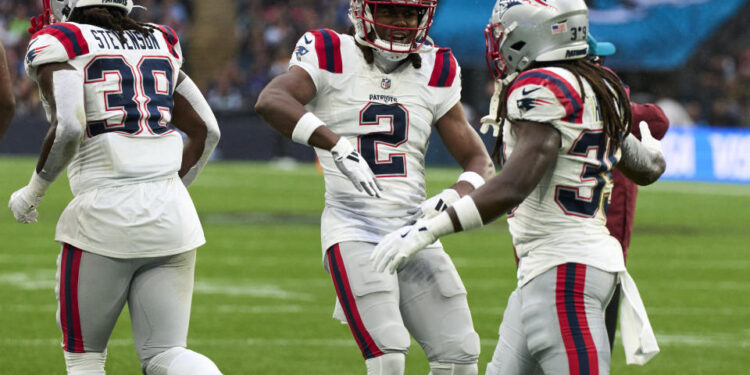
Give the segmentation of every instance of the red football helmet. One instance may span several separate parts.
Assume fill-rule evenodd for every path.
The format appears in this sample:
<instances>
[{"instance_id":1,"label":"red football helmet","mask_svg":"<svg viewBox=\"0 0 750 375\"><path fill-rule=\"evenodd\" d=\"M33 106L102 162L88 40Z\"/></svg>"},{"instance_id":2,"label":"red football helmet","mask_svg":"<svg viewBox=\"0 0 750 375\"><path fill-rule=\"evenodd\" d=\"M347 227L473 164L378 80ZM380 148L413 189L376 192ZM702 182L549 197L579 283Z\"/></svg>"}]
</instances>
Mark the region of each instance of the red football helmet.
<instances>
[{"instance_id":1,"label":"red football helmet","mask_svg":"<svg viewBox=\"0 0 750 375\"><path fill-rule=\"evenodd\" d=\"M433 21L437 0L351 0L350 4L349 17L355 28L355 36L358 42L378 49L385 52L385 56L392 60L400 60L404 58L410 53L417 52L425 43L428 39L428 33ZM378 7L387 5L400 6L408 6L417 8L420 23L415 27L402 27L389 25L378 22ZM399 41L394 35L404 32L411 34L411 40L406 42ZM388 30L387 35L379 35L375 30L375 26Z\"/></svg>"}]
</instances>

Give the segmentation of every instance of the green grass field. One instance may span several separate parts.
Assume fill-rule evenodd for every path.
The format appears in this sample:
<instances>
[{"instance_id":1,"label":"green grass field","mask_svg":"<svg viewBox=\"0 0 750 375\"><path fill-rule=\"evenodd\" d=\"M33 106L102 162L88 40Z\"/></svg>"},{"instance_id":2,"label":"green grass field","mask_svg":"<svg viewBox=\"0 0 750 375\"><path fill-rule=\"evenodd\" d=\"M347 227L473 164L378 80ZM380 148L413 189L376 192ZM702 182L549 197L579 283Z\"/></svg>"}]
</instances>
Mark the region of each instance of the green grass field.
<instances>
[{"instance_id":1,"label":"green grass field","mask_svg":"<svg viewBox=\"0 0 750 375\"><path fill-rule=\"evenodd\" d=\"M189 343L190 347L211 357L226 374L365 374L362 358L347 327L330 318L335 296L330 280L320 264L319 217L323 204L323 180L311 164L288 170L275 169L266 164L212 162L190 190L206 229L207 244L199 250ZM750 186L694 184L662 182L641 190L628 266L639 287L663 351L644 367L626 366L619 341L614 350L612 372L616 374L748 374L750 353ZM30 159L0 158L0 199L3 203L0 231L0 374L65 374L59 335L55 320L54 280L58 245L52 241L57 218L71 196L64 177L53 186L40 209L39 224L18 225L4 205L11 193L27 182L35 162ZM475 327L482 338L481 373L492 354L505 302L515 283L515 265L505 222L501 220L479 231L448 236L443 240L468 289ZM110 340L107 368L109 374L141 374L131 337L128 316L125 310ZM434 193L453 182L459 172L453 169L428 170L428 193ZM421 349L414 342L407 360L407 374L427 374L428 366Z\"/></svg>"}]
</instances>

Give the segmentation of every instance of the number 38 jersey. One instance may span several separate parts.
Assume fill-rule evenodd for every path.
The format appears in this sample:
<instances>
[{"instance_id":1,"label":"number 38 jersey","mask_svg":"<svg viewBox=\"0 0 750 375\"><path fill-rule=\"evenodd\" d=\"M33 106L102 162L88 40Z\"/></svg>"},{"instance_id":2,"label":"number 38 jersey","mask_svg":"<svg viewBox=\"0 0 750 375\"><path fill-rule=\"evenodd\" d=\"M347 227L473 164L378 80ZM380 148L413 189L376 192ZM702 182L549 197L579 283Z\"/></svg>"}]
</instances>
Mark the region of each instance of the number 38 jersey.
<instances>
[{"instance_id":1,"label":"number 38 jersey","mask_svg":"<svg viewBox=\"0 0 750 375\"><path fill-rule=\"evenodd\" d=\"M590 85L582 79L584 89L580 88L574 75L566 69L552 67L529 70L520 74L510 88L507 101L508 117L511 121L523 120L550 124L561 134L561 143L556 162L526 199L508 215L509 228L519 260L518 279L521 286L534 277L557 265L570 262L587 264L612 273L625 270L620 244L609 233L606 227L606 214L612 189L611 170L620 158L620 152L611 150L606 139L596 98ZM512 153L516 140L510 125L505 125L503 134L505 159Z\"/></svg>"},{"instance_id":2,"label":"number 38 jersey","mask_svg":"<svg viewBox=\"0 0 750 375\"><path fill-rule=\"evenodd\" d=\"M356 190L351 182L336 167L329 151L316 149L325 177L326 193L326 206L322 219L322 244L324 250L338 242L347 241L378 242L385 234L406 224L407 210L417 207L425 199L424 159L433 125L459 101L461 88L459 67L450 50L428 46L421 54L422 66L417 70L407 61L390 73L384 73L374 64L368 64L352 36L339 34L326 28L307 32L299 39L290 61L290 67L296 66L305 69L315 84L317 95L305 108L320 118L331 131L349 140L368 163L384 189L379 199Z\"/></svg>"},{"instance_id":3,"label":"number 38 jersey","mask_svg":"<svg viewBox=\"0 0 750 375\"><path fill-rule=\"evenodd\" d=\"M74 197L59 220L56 239L88 251L115 257L134 257L166 255L194 249L204 242L202 230L190 197L177 176L182 159L182 136L168 126L172 118L174 90L183 60L177 34L167 26L151 25L153 29L146 35L130 30L125 30L121 41L116 32L91 25L74 23L57 23L48 26L36 33L30 41L25 60L27 73L36 82L39 67L52 63L67 63L82 74L85 102L85 132L77 154L68 168L68 177ZM147 183L160 183L157 191L138 191ZM46 98L41 97L49 121L54 117Z\"/></svg>"}]
</instances>

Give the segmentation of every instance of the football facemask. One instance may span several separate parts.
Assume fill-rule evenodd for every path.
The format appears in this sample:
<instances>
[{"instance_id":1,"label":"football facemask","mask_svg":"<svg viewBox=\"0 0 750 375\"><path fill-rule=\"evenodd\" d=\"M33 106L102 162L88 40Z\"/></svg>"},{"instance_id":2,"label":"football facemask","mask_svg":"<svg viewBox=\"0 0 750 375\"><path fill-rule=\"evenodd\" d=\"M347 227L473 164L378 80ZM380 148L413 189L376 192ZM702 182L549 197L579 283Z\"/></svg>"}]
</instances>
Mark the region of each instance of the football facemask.
<instances>
[{"instance_id":1,"label":"football facemask","mask_svg":"<svg viewBox=\"0 0 750 375\"><path fill-rule=\"evenodd\" d=\"M428 33L433 21L433 17L437 4L437 0L351 0L350 4L349 17L355 28L355 37L360 44L370 46L382 51L387 52L386 56L393 60L400 60L404 58L410 53L418 52L428 39ZM418 20L416 27L408 27L392 25L380 22L378 14L386 6L403 6L416 8ZM376 27L381 30L381 35L376 31Z\"/></svg>"}]
</instances>

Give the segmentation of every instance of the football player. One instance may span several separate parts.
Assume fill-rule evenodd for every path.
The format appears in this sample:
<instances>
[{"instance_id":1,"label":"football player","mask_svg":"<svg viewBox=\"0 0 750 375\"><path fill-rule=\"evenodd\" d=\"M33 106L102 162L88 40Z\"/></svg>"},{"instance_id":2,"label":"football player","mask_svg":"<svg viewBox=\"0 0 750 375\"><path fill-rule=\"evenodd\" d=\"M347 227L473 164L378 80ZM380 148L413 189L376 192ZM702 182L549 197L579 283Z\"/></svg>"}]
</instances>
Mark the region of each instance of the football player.
<instances>
[{"instance_id":1,"label":"football player","mask_svg":"<svg viewBox=\"0 0 750 375\"><path fill-rule=\"evenodd\" d=\"M607 214L607 228L612 236L616 238L622 247L624 260L626 260L633 226L637 194L638 190L636 185L617 169L613 169L612 173L613 177L613 186L610 205ZM650 132L654 138L661 141L669 127L669 121L659 106L650 103L640 104L631 101L631 112L633 118L630 131L636 138L641 139L639 128L634 124L639 124L643 121L647 123ZM613 348L616 330L621 289L619 283L606 310L606 325L611 349ZM589 45L589 58L599 64L604 64L605 57L616 53L616 48L612 43L604 42L599 42L589 33L587 41Z\"/></svg>"},{"instance_id":2,"label":"football player","mask_svg":"<svg viewBox=\"0 0 750 375\"><path fill-rule=\"evenodd\" d=\"M48 188L66 167L73 197L58 221L55 240L62 244L57 273L58 325L62 332L64 356L68 375L105 375L106 349L110 334L126 302L129 308L134 341L144 375L221 374L209 358L186 348L196 251L205 241L200 221L186 187L197 177L217 143L220 135L216 120L196 85L179 69L184 59L176 33L167 26L138 23L128 16L134 5L132 0L44 0L45 9L52 8L52 24L35 33L29 43L25 61L28 75L39 85L42 101L51 125L36 168L27 186L13 193L8 204L17 221L28 224L37 221L37 210ZM185 143L170 123L188 135Z\"/></svg>"},{"instance_id":3,"label":"football player","mask_svg":"<svg viewBox=\"0 0 750 375\"><path fill-rule=\"evenodd\" d=\"M15 100L13 92L9 70L6 60L6 56L4 48L0 41L0 141L2 140L10 124L14 114L15 106Z\"/></svg>"},{"instance_id":4,"label":"football player","mask_svg":"<svg viewBox=\"0 0 750 375\"><path fill-rule=\"evenodd\" d=\"M464 287L453 263L437 241L393 274L377 273L367 261L375 245L385 234L419 218L433 216L482 184L493 172L493 165L478 135L467 122L460 101L461 84L460 67L449 49L436 47L428 37L437 3L433 0L351 0L349 16L354 26L348 36L326 29L308 31L300 38L291 57L290 70L271 81L261 94L255 108L274 129L296 142L314 147L324 172L326 189L325 208L320 221L324 264L331 276L338 297L337 316L347 322L364 358L368 374L402 375L411 334L424 349L430 364L431 374L476 374L480 344L472 322ZM455 184L425 201L425 154L433 127L437 130L445 146L464 170Z\"/></svg>"},{"instance_id":5,"label":"football player","mask_svg":"<svg viewBox=\"0 0 750 375\"><path fill-rule=\"evenodd\" d=\"M486 374L608 374L610 351L604 320L604 310L612 295L618 280L623 283L629 314L623 314L623 337L628 362L645 363L658 349L635 284L626 272L620 245L607 231L605 212L612 186L611 171L615 166L636 183L649 184L657 180L666 168L660 143L651 137L647 126L641 123L642 142L629 134L631 116L628 96L620 80L612 73L587 59L588 12L584 0L558 0L536 1L498 0L486 30L487 60L499 88L498 99L492 103L490 112L501 131L493 153L503 162L502 171L483 186L456 202L444 212L387 235L373 252L372 259L378 270L394 271L407 258L445 234L477 228L507 212L509 228L518 258L518 286L509 298L499 331L499 341Z\"/></svg>"}]
</instances>

